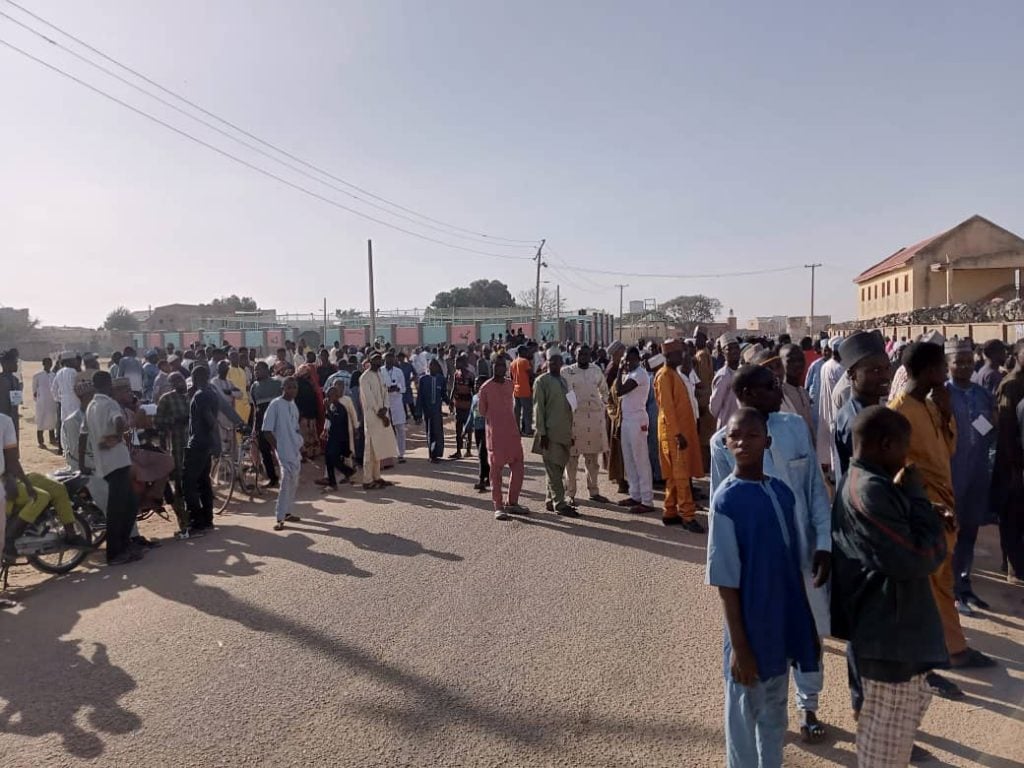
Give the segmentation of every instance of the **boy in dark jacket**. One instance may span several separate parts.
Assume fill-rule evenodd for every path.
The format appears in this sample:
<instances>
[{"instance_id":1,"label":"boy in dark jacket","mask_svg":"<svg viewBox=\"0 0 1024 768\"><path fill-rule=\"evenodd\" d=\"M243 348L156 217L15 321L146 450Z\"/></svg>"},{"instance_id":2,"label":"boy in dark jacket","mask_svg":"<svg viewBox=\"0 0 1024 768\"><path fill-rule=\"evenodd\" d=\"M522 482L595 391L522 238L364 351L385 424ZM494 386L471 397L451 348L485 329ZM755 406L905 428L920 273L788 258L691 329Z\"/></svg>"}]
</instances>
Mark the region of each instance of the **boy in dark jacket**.
<instances>
[{"instance_id":1,"label":"boy in dark jacket","mask_svg":"<svg viewBox=\"0 0 1024 768\"><path fill-rule=\"evenodd\" d=\"M833 509L832 629L835 636L849 641L851 662L862 680L863 696L856 739L859 766L904 768L910 760L914 735L930 702L931 693L925 681L926 672L949 664L941 622L931 591L929 577L947 556L943 526L952 524L951 513L939 516L928 499L921 477L913 465L904 467L912 428L900 413L874 405L860 412L853 424L854 454L847 473L842 478Z\"/></svg>"}]
</instances>

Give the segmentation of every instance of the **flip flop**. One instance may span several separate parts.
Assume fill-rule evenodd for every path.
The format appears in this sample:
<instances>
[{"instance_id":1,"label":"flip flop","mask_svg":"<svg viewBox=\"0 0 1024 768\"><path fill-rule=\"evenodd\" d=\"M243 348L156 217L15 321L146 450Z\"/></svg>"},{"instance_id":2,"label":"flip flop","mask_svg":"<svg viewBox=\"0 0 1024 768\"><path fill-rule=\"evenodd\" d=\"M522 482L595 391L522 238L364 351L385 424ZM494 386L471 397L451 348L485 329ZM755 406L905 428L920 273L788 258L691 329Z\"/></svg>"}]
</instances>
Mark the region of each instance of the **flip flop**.
<instances>
[{"instance_id":1,"label":"flip flop","mask_svg":"<svg viewBox=\"0 0 1024 768\"><path fill-rule=\"evenodd\" d=\"M283 521L278 521L274 526L274 531L279 531L284 530L285 527Z\"/></svg>"},{"instance_id":2,"label":"flip flop","mask_svg":"<svg viewBox=\"0 0 1024 768\"><path fill-rule=\"evenodd\" d=\"M826 728L819 722L805 723L800 726L800 730L801 738L804 743L812 744L819 743L826 737Z\"/></svg>"}]
</instances>

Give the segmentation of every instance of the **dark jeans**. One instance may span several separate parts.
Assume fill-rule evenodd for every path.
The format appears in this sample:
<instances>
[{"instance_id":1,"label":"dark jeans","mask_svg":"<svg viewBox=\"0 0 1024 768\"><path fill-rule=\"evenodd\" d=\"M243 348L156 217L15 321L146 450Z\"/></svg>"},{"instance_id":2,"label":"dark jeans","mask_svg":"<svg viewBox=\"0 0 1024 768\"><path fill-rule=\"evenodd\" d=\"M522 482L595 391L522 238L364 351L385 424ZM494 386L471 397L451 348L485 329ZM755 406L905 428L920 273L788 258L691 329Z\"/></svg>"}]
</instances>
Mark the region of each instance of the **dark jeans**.
<instances>
[{"instance_id":1,"label":"dark jeans","mask_svg":"<svg viewBox=\"0 0 1024 768\"><path fill-rule=\"evenodd\" d=\"M278 477L273 450L268 442L264 437L261 430L258 435L257 441L265 471L270 482L278 483Z\"/></svg>"},{"instance_id":2,"label":"dark jeans","mask_svg":"<svg viewBox=\"0 0 1024 768\"><path fill-rule=\"evenodd\" d=\"M438 459L443 458L444 446L444 437L443 418L439 408L436 410L425 410L423 416L426 436L428 440L430 458Z\"/></svg>"},{"instance_id":3,"label":"dark jeans","mask_svg":"<svg viewBox=\"0 0 1024 768\"><path fill-rule=\"evenodd\" d=\"M49 437L50 443L58 447L60 446L57 433L53 430L49 430ZM44 431L40 430L37 430L37 441L40 446L44 445Z\"/></svg>"},{"instance_id":4,"label":"dark jeans","mask_svg":"<svg viewBox=\"0 0 1024 768\"><path fill-rule=\"evenodd\" d=\"M108 485L107 524L107 558L108 562L128 551L130 544L130 536L137 516L138 502L131 486L130 467L124 467L108 473L104 478Z\"/></svg>"},{"instance_id":5,"label":"dark jeans","mask_svg":"<svg viewBox=\"0 0 1024 768\"><path fill-rule=\"evenodd\" d=\"M517 423L519 425L521 433L525 435L532 432L533 410L533 402L532 397L515 397L514 410Z\"/></svg>"},{"instance_id":6,"label":"dark jeans","mask_svg":"<svg viewBox=\"0 0 1024 768\"><path fill-rule=\"evenodd\" d=\"M468 441L464 435L467 420L470 414L469 410L462 410L456 409L455 414L455 427L456 447L457 451L462 452L464 441L469 449Z\"/></svg>"},{"instance_id":7,"label":"dark jeans","mask_svg":"<svg viewBox=\"0 0 1024 768\"><path fill-rule=\"evenodd\" d=\"M186 448L183 478L185 502L191 528L203 528L213 525L213 495L210 477L212 459L211 450L204 448Z\"/></svg>"},{"instance_id":8,"label":"dark jeans","mask_svg":"<svg viewBox=\"0 0 1024 768\"><path fill-rule=\"evenodd\" d=\"M1024 578L1024 509L1019 501L1011 500L1003 505L1000 511L999 520L1000 543L1011 572L1018 578Z\"/></svg>"},{"instance_id":9,"label":"dark jeans","mask_svg":"<svg viewBox=\"0 0 1024 768\"><path fill-rule=\"evenodd\" d=\"M965 524L961 523L959 528L956 542L952 558L952 564L954 576L954 593L958 599L971 593L970 575L973 565L975 546L979 530L979 526L975 524Z\"/></svg>"},{"instance_id":10,"label":"dark jeans","mask_svg":"<svg viewBox=\"0 0 1024 768\"><path fill-rule=\"evenodd\" d=\"M336 471L340 471L346 478L350 478L354 474L354 470L346 465L343 460L346 456L343 452L342 447L328 442L325 452L325 462L328 479L331 486L336 486Z\"/></svg>"},{"instance_id":11,"label":"dark jeans","mask_svg":"<svg viewBox=\"0 0 1024 768\"><path fill-rule=\"evenodd\" d=\"M490 467L487 447L486 442L486 433L485 429L476 429L474 431L479 458L479 478L481 483L489 481L490 475Z\"/></svg>"}]
</instances>

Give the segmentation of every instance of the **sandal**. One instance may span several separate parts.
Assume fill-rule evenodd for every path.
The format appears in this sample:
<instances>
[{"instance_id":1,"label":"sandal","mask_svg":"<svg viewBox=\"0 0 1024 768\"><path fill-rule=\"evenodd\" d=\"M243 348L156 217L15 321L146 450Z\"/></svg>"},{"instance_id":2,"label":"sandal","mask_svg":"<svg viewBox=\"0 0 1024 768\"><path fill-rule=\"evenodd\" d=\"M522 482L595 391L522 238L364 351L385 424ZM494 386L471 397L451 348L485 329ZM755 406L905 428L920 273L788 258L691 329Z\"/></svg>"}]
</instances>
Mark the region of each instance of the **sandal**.
<instances>
[{"instance_id":1,"label":"sandal","mask_svg":"<svg viewBox=\"0 0 1024 768\"><path fill-rule=\"evenodd\" d=\"M275 523L274 528L275 531L279 531L284 530L285 526L283 521L279 521Z\"/></svg>"},{"instance_id":2,"label":"sandal","mask_svg":"<svg viewBox=\"0 0 1024 768\"><path fill-rule=\"evenodd\" d=\"M823 725L818 721L814 713L806 712L804 715L804 721L800 728L801 739L804 743L813 744L821 742L826 737L826 731Z\"/></svg>"},{"instance_id":3,"label":"sandal","mask_svg":"<svg viewBox=\"0 0 1024 768\"><path fill-rule=\"evenodd\" d=\"M284 521L289 522L300 522L302 518L290 513L285 515Z\"/></svg>"}]
</instances>

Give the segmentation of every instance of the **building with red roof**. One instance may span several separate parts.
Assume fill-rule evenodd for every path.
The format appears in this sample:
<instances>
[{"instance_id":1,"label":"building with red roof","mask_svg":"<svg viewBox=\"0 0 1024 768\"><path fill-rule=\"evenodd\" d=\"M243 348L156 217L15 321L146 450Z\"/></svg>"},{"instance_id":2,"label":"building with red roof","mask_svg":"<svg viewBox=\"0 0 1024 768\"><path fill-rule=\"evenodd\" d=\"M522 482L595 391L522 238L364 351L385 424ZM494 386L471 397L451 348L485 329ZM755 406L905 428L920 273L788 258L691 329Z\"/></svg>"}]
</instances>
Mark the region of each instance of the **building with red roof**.
<instances>
[{"instance_id":1,"label":"building with red roof","mask_svg":"<svg viewBox=\"0 0 1024 768\"><path fill-rule=\"evenodd\" d=\"M975 215L952 228L900 249L885 259L868 268L857 277L858 319L863 320L930 307L987 301L998 297L1011 298L1017 295L1020 271L1024 268L1024 239L979 215Z\"/></svg>"}]
</instances>

